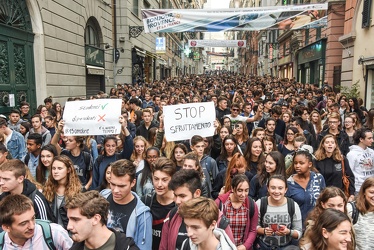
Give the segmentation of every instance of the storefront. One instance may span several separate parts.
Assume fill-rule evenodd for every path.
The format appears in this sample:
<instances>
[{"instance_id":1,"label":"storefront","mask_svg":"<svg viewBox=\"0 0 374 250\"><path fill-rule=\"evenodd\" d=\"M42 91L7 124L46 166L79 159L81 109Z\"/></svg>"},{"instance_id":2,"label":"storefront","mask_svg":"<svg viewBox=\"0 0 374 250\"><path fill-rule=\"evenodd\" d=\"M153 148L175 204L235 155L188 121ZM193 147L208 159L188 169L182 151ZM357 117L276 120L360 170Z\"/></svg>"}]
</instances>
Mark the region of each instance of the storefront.
<instances>
[{"instance_id":1,"label":"storefront","mask_svg":"<svg viewBox=\"0 0 374 250\"><path fill-rule=\"evenodd\" d=\"M325 66L326 39L322 39L303 48L298 51L297 56L298 60L297 75L297 80L302 83L320 84L321 87L324 80Z\"/></svg>"},{"instance_id":2,"label":"storefront","mask_svg":"<svg viewBox=\"0 0 374 250\"><path fill-rule=\"evenodd\" d=\"M293 76L293 64L291 54L288 55L283 57L278 60L278 76L281 78L292 78Z\"/></svg>"}]
</instances>

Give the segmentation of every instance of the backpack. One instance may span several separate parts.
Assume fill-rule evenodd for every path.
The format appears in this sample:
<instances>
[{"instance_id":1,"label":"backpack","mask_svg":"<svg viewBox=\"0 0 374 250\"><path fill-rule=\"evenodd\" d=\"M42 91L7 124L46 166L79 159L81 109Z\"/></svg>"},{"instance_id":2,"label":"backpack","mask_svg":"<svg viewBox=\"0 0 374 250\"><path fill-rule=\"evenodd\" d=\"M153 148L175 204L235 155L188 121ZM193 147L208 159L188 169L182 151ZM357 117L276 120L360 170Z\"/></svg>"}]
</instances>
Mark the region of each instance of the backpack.
<instances>
[{"instance_id":1,"label":"backpack","mask_svg":"<svg viewBox=\"0 0 374 250\"><path fill-rule=\"evenodd\" d=\"M37 219L35 220L36 224L40 225L42 229L44 240L44 241L47 245L49 250L57 250L53 242L52 232L51 231L50 222L45 220ZM4 231L0 233L0 250L4 249L4 245L5 231Z\"/></svg>"},{"instance_id":2,"label":"backpack","mask_svg":"<svg viewBox=\"0 0 374 250\"><path fill-rule=\"evenodd\" d=\"M352 213L351 217L352 219L352 223L353 225L357 223L359 215L359 212L356 206L356 202L354 201L348 203L352 206Z\"/></svg>"},{"instance_id":3,"label":"backpack","mask_svg":"<svg viewBox=\"0 0 374 250\"><path fill-rule=\"evenodd\" d=\"M97 164L98 162L97 166L100 166L101 162L103 161L104 157L103 155L98 155L97 159L96 157ZM120 158L121 160L121 156L120 155L116 153L115 156L115 161L119 160ZM86 163L86 158L85 161Z\"/></svg>"},{"instance_id":4,"label":"backpack","mask_svg":"<svg viewBox=\"0 0 374 250\"><path fill-rule=\"evenodd\" d=\"M263 197L261 198L260 217L260 224L263 228L263 220L264 216L267 211L268 203L268 197ZM291 198L287 197L287 203L288 213L290 217L291 222L291 226L292 228L293 218L293 217L295 213L295 203Z\"/></svg>"},{"instance_id":5,"label":"backpack","mask_svg":"<svg viewBox=\"0 0 374 250\"><path fill-rule=\"evenodd\" d=\"M255 207L253 199L250 197L248 197L249 201L249 206L248 210L249 214L250 217L248 218L252 219L254 215L255 211L254 207ZM224 211L223 204L221 200L220 199L219 207L220 211ZM226 218L226 216L222 216L222 218L225 217L225 218L229 223L229 219ZM221 228L220 226L219 228ZM221 220L222 222L222 219Z\"/></svg>"},{"instance_id":6,"label":"backpack","mask_svg":"<svg viewBox=\"0 0 374 250\"><path fill-rule=\"evenodd\" d=\"M155 194L154 190L153 192L147 194L141 198L141 200L144 204L150 208L152 207L153 201Z\"/></svg>"},{"instance_id":7,"label":"backpack","mask_svg":"<svg viewBox=\"0 0 374 250\"><path fill-rule=\"evenodd\" d=\"M218 225L216 226L219 228L225 230L229 224L229 220L224 214L223 216L222 214L221 219ZM173 217L174 217L178 210L178 207L176 207L171 210L170 209L169 216L169 221L171 221Z\"/></svg>"},{"instance_id":8,"label":"backpack","mask_svg":"<svg viewBox=\"0 0 374 250\"><path fill-rule=\"evenodd\" d=\"M209 174L210 183L213 183L214 180L212 170L211 164L212 158L209 159L208 157L208 160L206 160L204 165L206 166L201 166L206 169Z\"/></svg>"}]
</instances>

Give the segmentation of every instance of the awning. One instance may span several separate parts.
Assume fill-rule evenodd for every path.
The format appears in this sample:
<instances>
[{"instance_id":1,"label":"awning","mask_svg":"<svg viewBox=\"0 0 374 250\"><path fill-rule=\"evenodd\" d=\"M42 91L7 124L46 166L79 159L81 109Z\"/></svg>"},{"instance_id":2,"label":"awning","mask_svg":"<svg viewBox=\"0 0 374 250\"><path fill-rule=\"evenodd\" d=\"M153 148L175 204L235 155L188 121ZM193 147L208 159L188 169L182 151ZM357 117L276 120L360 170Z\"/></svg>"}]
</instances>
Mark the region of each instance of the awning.
<instances>
[{"instance_id":1,"label":"awning","mask_svg":"<svg viewBox=\"0 0 374 250\"><path fill-rule=\"evenodd\" d=\"M156 54L146 51L146 56L153 57L151 58L158 59L158 56Z\"/></svg>"},{"instance_id":2,"label":"awning","mask_svg":"<svg viewBox=\"0 0 374 250\"><path fill-rule=\"evenodd\" d=\"M158 58L158 63L161 65L166 65L167 63L164 59L160 58Z\"/></svg>"},{"instance_id":3,"label":"awning","mask_svg":"<svg viewBox=\"0 0 374 250\"><path fill-rule=\"evenodd\" d=\"M147 56L146 55L146 51L139 49L136 47L134 47L135 50L137 55L143 57Z\"/></svg>"},{"instance_id":4,"label":"awning","mask_svg":"<svg viewBox=\"0 0 374 250\"><path fill-rule=\"evenodd\" d=\"M105 75L105 68L95 66L87 65L86 64L87 69L87 73L91 75Z\"/></svg>"}]
</instances>

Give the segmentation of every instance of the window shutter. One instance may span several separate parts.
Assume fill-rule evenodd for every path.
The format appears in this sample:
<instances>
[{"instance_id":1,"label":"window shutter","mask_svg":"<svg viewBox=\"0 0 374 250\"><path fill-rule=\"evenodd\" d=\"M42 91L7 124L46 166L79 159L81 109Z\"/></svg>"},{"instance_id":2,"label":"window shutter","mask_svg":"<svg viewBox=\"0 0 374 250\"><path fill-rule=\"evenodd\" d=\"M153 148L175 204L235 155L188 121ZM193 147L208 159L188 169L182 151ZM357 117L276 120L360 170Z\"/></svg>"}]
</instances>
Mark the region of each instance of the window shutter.
<instances>
[{"instance_id":1,"label":"window shutter","mask_svg":"<svg viewBox=\"0 0 374 250\"><path fill-rule=\"evenodd\" d=\"M370 22L371 6L371 1L373 0L364 0L363 4L362 19L362 28L366 28L370 26Z\"/></svg>"}]
</instances>

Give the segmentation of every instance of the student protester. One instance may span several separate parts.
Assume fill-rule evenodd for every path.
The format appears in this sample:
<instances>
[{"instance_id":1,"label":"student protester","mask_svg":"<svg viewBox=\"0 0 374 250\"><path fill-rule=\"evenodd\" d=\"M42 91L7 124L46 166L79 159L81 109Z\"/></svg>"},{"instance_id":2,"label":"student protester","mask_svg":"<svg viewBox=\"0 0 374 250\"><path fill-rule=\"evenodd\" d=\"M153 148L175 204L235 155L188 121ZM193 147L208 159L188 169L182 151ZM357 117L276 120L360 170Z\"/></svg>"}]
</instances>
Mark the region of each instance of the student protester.
<instances>
[{"instance_id":1,"label":"student protester","mask_svg":"<svg viewBox=\"0 0 374 250\"><path fill-rule=\"evenodd\" d=\"M317 199L322 191L326 186L325 181L322 175L318 173L313 164L312 156L309 151L305 150L300 150L295 153L292 165L287 171L288 176L295 170L295 174L293 174L287 179L288 183L288 188L286 196L292 198L299 205L301 212L303 225L309 212L314 208Z\"/></svg>"},{"instance_id":2,"label":"student protester","mask_svg":"<svg viewBox=\"0 0 374 250\"><path fill-rule=\"evenodd\" d=\"M217 164L215 160L211 157L207 155L204 154L205 147L204 138L198 135L194 135L191 139L190 143L191 145L191 150L196 153L199 159L199 160L204 172L205 177L206 175L208 186L209 184L209 189L212 190L212 186L215 179L219 171L218 170Z\"/></svg>"},{"instance_id":3,"label":"student protester","mask_svg":"<svg viewBox=\"0 0 374 250\"><path fill-rule=\"evenodd\" d=\"M21 113L20 114L20 118L25 121L31 122L31 114L29 113L30 109L30 104L24 101L20 103L20 109Z\"/></svg>"},{"instance_id":4,"label":"student protester","mask_svg":"<svg viewBox=\"0 0 374 250\"><path fill-rule=\"evenodd\" d=\"M77 194L81 191L81 185L78 177L75 171L73 164L69 158L64 155L54 157L52 164L51 170L51 174L49 175L48 179L43 188L43 193L50 204L53 212L58 224L62 226L66 229L68 223L67 212L65 206L66 202L71 199Z\"/></svg>"},{"instance_id":5,"label":"student protester","mask_svg":"<svg viewBox=\"0 0 374 250\"><path fill-rule=\"evenodd\" d=\"M298 129L294 127L287 127L283 142L281 142L278 146L278 151L284 156L294 152L295 148L294 147L294 140L298 133Z\"/></svg>"},{"instance_id":6,"label":"student protester","mask_svg":"<svg viewBox=\"0 0 374 250\"><path fill-rule=\"evenodd\" d=\"M20 126L20 133L25 137L26 135L29 131L31 127L31 124L29 122L25 121L21 123Z\"/></svg>"},{"instance_id":7,"label":"student protester","mask_svg":"<svg viewBox=\"0 0 374 250\"><path fill-rule=\"evenodd\" d=\"M223 194L219 195L215 202L219 208L228 219L234 238L234 243L237 247L238 250L251 250L256 237L256 229L258 221L258 212L257 205L248 197L249 189L249 179L243 174L237 174L232 179L230 185L232 189ZM251 213L251 210L255 212Z\"/></svg>"},{"instance_id":8,"label":"student protester","mask_svg":"<svg viewBox=\"0 0 374 250\"><path fill-rule=\"evenodd\" d=\"M111 166L111 164L110 163L106 168L105 171L105 177L104 175L102 182L101 180L101 185L95 190L99 191L102 196L107 197L110 193L111 192L110 185Z\"/></svg>"},{"instance_id":9,"label":"student protester","mask_svg":"<svg viewBox=\"0 0 374 250\"><path fill-rule=\"evenodd\" d=\"M318 141L312 135L309 131L301 129L303 128L301 127L303 122L301 117L294 117L291 119L290 126L293 127L297 128L299 134L303 135L306 139L306 143L304 143L313 147L313 150L316 150L318 147Z\"/></svg>"},{"instance_id":10,"label":"student protester","mask_svg":"<svg viewBox=\"0 0 374 250\"><path fill-rule=\"evenodd\" d=\"M157 161L160 156L160 152L158 148L154 147L148 147L146 151L145 156L144 167L136 179L136 192L140 198L151 193L154 191L154 188L152 180L152 170L156 161Z\"/></svg>"},{"instance_id":11,"label":"student protester","mask_svg":"<svg viewBox=\"0 0 374 250\"><path fill-rule=\"evenodd\" d=\"M32 129L31 127L29 131L26 135L25 138L27 141L28 136L33 133L37 133L41 135L42 135L42 142L43 142L42 146L47 145L51 142L51 134L49 130L45 128L42 124L42 118L40 114L36 114L32 116L31 121Z\"/></svg>"},{"instance_id":12,"label":"student protester","mask_svg":"<svg viewBox=\"0 0 374 250\"><path fill-rule=\"evenodd\" d=\"M8 138L4 143L8 149L9 152L12 156L12 158L22 160L25 156L27 152L26 149L26 145L25 140L23 135L16 131L11 130L8 126L6 119L2 118L0 118L0 132L2 132Z\"/></svg>"},{"instance_id":13,"label":"student protester","mask_svg":"<svg viewBox=\"0 0 374 250\"><path fill-rule=\"evenodd\" d=\"M266 119L265 124L265 132L266 136L270 136L274 138L275 141L277 146L281 143L283 137L275 133L276 120L274 118L270 117L271 118Z\"/></svg>"},{"instance_id":14,"label":"student protester","mask_svg":"<svg viewBox=\"0 0 374 250\"><path fill-rule=\"evenodd\" d=\"M127 121L120 116L121 129L121 133L120 135L124 142L122 146L122 149L120 153L117 153L117 138L113 136L109 136L105 137L103 144L104 145L103 150L103 154L98 156L94 163L93 167L92 190L100 186L101 182L104 178L105 173L104 171L107 166L113 162L120 159L128 159L129 161L131 155L133 151L133 139L130 134L129 130L127 128Z\"/></svg>"},{"instance_id":15,"label":"student protester","mask_svg":"<svg viewBox=\"0 0 374 250\"><path fill-rule=\"evenodd\" d=\"M17 194L16 194L5 197L0 203L0 223L4 231L0 237L2 237L2 249L53 249L66 250L70 249L73 243L69 236L67 231L57 224L44 221L35 220L35 212L33 203L30 199L23 195ZM50 234L51 239L46 239L45 234Z\"/></svg>"},{"instance_id":16,"label":"student protester","mask_svg":"<svg viewBox=\"0 0 374 250\"><path fill-rule=\"evenodd\" d=\"M216 130L216 133L218 133L213 136L213 144L211 152L211 157L215 159L216 159L220 156L222 148L222 143L225 137L232 133L232 131L231 126L228 126L224 125L222 126L218 126Z\"/></svg>"},{"instance_id":17,"label":"student protester","mask_svg":"<svg viewBox=\"0 0 374 250\"><path fill-rule=\"evenodd\" d=\"M9 152L5 145L2 143L0 143L0 165L4 163L5 162L7 162L10 158L11 160L11 155L10 157Z\"/></svg>"},{"instance_id":18,"label":"student protester","mask_svg":"<svg viewBox=\"0 0 374 250\"><path fill-rule=\"evenodd\" d=\"M9 116L8 125L9 128L15 131L20 132L20 126L22 122L25 122L21 119L20 118L20 111L16 109L12 109L10 112Z\"/></svg>"},{"instance_id":19,"label":"student protester","mask_svg":"<svg viewBox=\"0 0 374 250\"><path fill-rule=\"evenodd\" d=\"M246 126L244 122L237 122L239 123L235 124L235 127L232 133L235 137L238 143L237 143L240 148L241 152L245 152L245 151L249 137L248 131Z\"/></svg>"},{"instance_id":20,"label":"student protester","mask_svg":"<svg viewBox=\"0 0 374 250\"><path fill-rule=\"evenodd\" d=\"M49 131L51 135L51 137L53 137L55 133L56 129L56 123L55 118L49 115L45 117L45 126Z\"/></svg>"},{"instance_id":21,"label":"student protester","mask_svg":"<svg viewBox=\"0 0 374 250\"><path fill-rule=\"evenodd\" d=\"M347 133L349 140L350 145L354 145L354 143L353 136L356 130L355 126L354 125L354 118L348 116L344 118L344 131Z\"/></svg>"},{"instance_id":22,"label":"student protester","mask_svg":"<svg viewBox=\"0 0 374 250\"><path fill-rule=\"evenodd\" d=\"M157 128L157 124L153 121L153 117L150 110L148 109L144 109L142 112L142 116L143 122L137 127L136 134L138 136L143 136L147 141L149 138L149 130L154 127L155 127Z\"/></svg>"},{"instance_id":23,"label":"student protester","mask_svg":"<svg viewBox=\"0 0 374 250\"><path fill-rule=\"evenodd\" d=\"M339 188L346 192L347 197L350 201L354 201L355 189L355 177L350 167L349 162L341 153L337 145L336 139L332 134L327 134L322 140L318 149L315 153L315 165L320 174L324 177L326 186L334 186ZM343 174L346 176L349 183L345 184L343 181Z\"/></svg>"},{"instance_id":24,"label":"student protester","mask_svg":"<svg viewBox=\"0 0 374 250\"><path fill-rule=\"evenodd\" d=\"M49 174L50 175L53 158L58 155L55 146L48 144L50 145L42 146L39 158L39 162L36 171L36 181L41 184L44 185L44 184L48 178Z\"/></svg>"},{"instance_id":25,"label":"student protester","mask_svg":"<svg viewBox=\"0 0 374 250\"><path fill-rule=\"evenodd\" d=\"M216 114L216 118L221 122L219 123L223 124L223 120L224 116L230 114L230 110L228 108L228 99L226 97L220 96L217 101Z\"/></svg>"},{"instance_id":26,"label":"student protester","mask_svg":"<svg viewBox=\"0 0 374 250\"><path fill-rule=\"evenodd\" d=\"M218 169L220 171L226 170L227 169L230 162L233 157L233 155L240 152L241 153L238 148L238 143L234 135L228 135L222 140L222 144L221 153L216 160Z\"/></svg>"},{"instance_id":27,"label":"student protester","mask_svg":"<svg viewBox=\"0 0 374 250\"><path fill-rule=\"evenodd\" d=\"M211 249L222 250L235 250L237 249L224 230L216 227L219 216L219 209L213 200L203 197L199 197L188 201L183 204L178 211L186 226L189 239L187 239L183 242L181 250L207 250Z\"/></svg>"},{"instance_id":28,"label":"student protester","mask_svg":"<svg viewBox=\"0 0 374 250\"><path fill-rule=\"evenodd\" d=\"M280 140L281 141L285 133L286 126L285 122L279 117L282 115L282 108L278 105L274 105L271 109L271 116L260 121L258 125L260 127L262 127L268 130L270 130L268 128L267 121L269 120L268 118L271 118L272 121L274 121L274 126L272 123L272 127L270 129L271 131L266 132L271 135L275 134L274 135L274 139L275 138L277 143L278 145ZM280 139L276 139L279 135Z\"/></svg>"},{"instance_id":29,"label":"student protester","mask_svg":"<svg viewBox=\"0 0 374 250\"><path fill-rule=\"evenodd\" d=\"M0 186L3 193L0 196L0 200L4 199L7 195L22 194L28 197L33 201L35 214L35 218L40 219L53 221L54 223L55 219L53 213L46 199L42 193L38 191L35 185L25 178L26 174L26 168L25 164L21 161L17 159L13 159L3 163L0 167Z\"/></svg>"},{"instance_id":30,"label":"student protester","mask_svg":"<svg viewBox=\"0 0 374 250\"><path fill-rule=\"evenodd\" d=\"M147 141L144 137L140 136L136 136L133 140L133 145L134 143L133 150L132 154L130 158L130 159L136 167L136 176L138 177L139 173L140 174L144 167L145 161L145 154L146 150L149 146L148 142Z\"/></svg>"},{"instance_id":31,"label":"student protester","mask_svg":"<svg viewBox=\"0 0 374 250\"><path fill-rule=\"evenodd\" d=\"M51 144L55 146L58 153L62 155L66 155L70 158L73 163L78 176L80 180L82 185L83 191L89 190L91 186L92 182L92 168L93 162L91 154L88 152L84 151L84 137L80 136L67 136L64 142L66 145L65 149L61 149L60 145L58 143L61 134L63 130L64 125L64 121L62 119L58 125L57 131L51 141Z\"/></svg>"},{"instance_id":32,"label":"student protester","mask_svg":"<svg viewBox=\"0 0 374 250\"><path fill-rule=\"evenodd\" d=\"M373 143L373 134L371 130L364 127L359 129L355 132L353 137L355 145L350 146L350 152L346 155L349 162L349 165L352 171L355 178L354 182L355 184L355 188L356 194L360 190L362 183L369 177L374 176L374 150L370 148Z\"/></svg>"},{"instance_id":33,"label":"student protester","mask_svg":"<svg viewBox=\"0 0 374 250\"><path fill-rule=\"evenodd\" d=\"M276 143L275 142L274 138L269 136L265 136L262 141L262 144L264 152L263 152L265 156L269 154L269 153L273 151L277 151Z\"/></svg>"},{"instance_id":34,"label":"student protester","mask_svg":"<svg viewBox=\"0 0 374 250\"><path fill-rule=\"evenodd\" d=\"M110 229L106 226L108 218L109 202L96 191L89 191L89 192L78 194L71 199L66 205L67 213L68 219L69 217L68 230L71 232L74 243L70 250L98 249L115 250L123 250L121 249L135 250L139 249L132 238L126 236L126 234Z\"/></svg>"},{"instance_id":35,"label":"student protester","mask_svg":"<svg viewBox=\"0 0 374 250\"><path fill-rule=\"evenodd\" d=\"M178 208L186 202L201 195L201 185L200 176L198 172L194 170L186 169L182 169L173 175L172 179L169 183L169 189L174 191L174 200L177 207L172 209L169 213L167 217L164 222L161 233L161 239L160 246L159 250L170 250L181 249L183 243L187 238L187 230L182 218L178 212ZM217 223L219 227L223 229L233 242L233 238L231 229L227 222L227 218L221 215L223 213L219 213L218 219Z\"/></svg>"},{"instance_id":36,"label":"student protester","mask_svg":"<svg viewBox=\"0 0 374 250\"><path fill-rule=\"evenodd\" d=\"M184 157L188 152L188 150L186 146L182 143L179 143L174 146L174 147L171 154L171 160L176 164L176 168L178 172L183 166L183 161Z\"/></svg>"},{"instance_id":37,"label":"student protester","mask_svg":"<svg viewBox=\"0 0 374 250\"><path fill-rule=\"evenodd\" d=\"M293 240L298 240L302 234L302 226L300 209L297 203L290 198L285 197L287 190L287 182L284 175L275 174L270 177L267 183L268 192L269 196L263 197L256 202L259 210L259 218L257 229L258 237L254 249L263 250L282 249L286 249L287 246L293 245Z\"/></svg>"},{"instance_id":38,"label":"student protester","mask_svg":"<svg viewBox=\"0 0 374 250\"><path fill-rule=\"evenodd\" d=\"M33 133L28 136L27 141L27 148L28 152L27 154L23 160L29 169L33 177L36 178L36 171L39 163L39 159L42 145L42 136L37 133Z\"/></svg>"},{"instance_id":39,"label":"student protester","mask_svg":"<svg viewBox=\"0 0 374 250\"><path fill-rule=\"evenodd\" d=\"M256 137L255 137L248 139L248 143L246 151L244 153L244 157L248 164L249 171L251 172L252 176L256 175L258 172L259 168L259 164L263 162L264 158L262 145L262 141Z\"/></svg>"},{"instance_id":40,"label":"student protester","mask_svg":"<svg viewBox=\"0 0 374 250\"><path fill-rule=\"evenodd\" d=\"M314 226L314 229L311 233L311 246L310 250L333 249L342 249L351 250L355 249L354 245L355 239L351 222L349 217L344 213L340 211L334 209L328 208L318 217ZM357 249L373 249L368 247L370 246L365 244L365 248L356 248ZM360 235L356 232L357 237Z\"/></svg>"},{"instance_id":41,"label":"student protester","mask_svg":"<svg viewBox=\"0 0 374 250\"><path fill-rule=\"evenodd\" d=\"M145 206L136 193L131 191L134 187L136 183L135 174L135 168L131 161L127 160L119 160L111 164L111 174L110 179L111 193L106 197L110 204L108 221L107 226L125 233L128 237L133 237L136 244L141 250L150 250L152 247L152 218L149 207Z\"/></svg>"},{"instance_id":42,"label":"student protester","mask_svg":"<svg viewBox=\"0 0 374 250\"><path fill-rule=\"evenodd\" d=\"M349 138L347 134L344 130L342 130L340 113L335 112L333 112L329 115L328 119L328 123L329 127L321 132L318 137L318 145L320 144L322 140L325 135L330 134L334 135L338 143L338 146L340 150L343 155L347 155L349 151Z\"/></svg>"},{"instance_id":43,"label":"student protester","mask_svg":"<svg viewBox=\"0 0 374 250\"><path fill-rule=\"evenodd\" d=\"M265 129L261 127L257 127L259 128L255 128L252 133L252 138L256 137L256 138L260 139L261 143L262 141L265 136Z\"/></svg>"},{"instance_id":44,"label":"student protester","mask_svg":"<svg viewBox=\"0 0 374 250\"><path fill-rule=\"evenodd\" d=\"M160 245L161 237L161 232L163 225L164 221L167 217L168 212L175 207L173 190L169 190L168 185L172 177L176 171L175 164L171 160L164 157L159 157L152 168L152 181L154 188L154 192L148 194L142 197L142 201L145 205L149 207L152 215L152 227L153 231L152 248L154 250L158 250Z\"/></svg>"},{"instance_id":45,"label":"student protester","mask_svg":"<svg viewBox=\"0 0 374 250\"><path fill-rule=\"evenodd\" d=\"M255 200L257 200L267 196L268 190L267 184L268 184L270 177L276 174L279 175L286 176L285 163L283 155L277 151L272 151L266 156L265 161L261 164L260 168L260 172L253 177L250 181L250 187L249 196Z\"/></svg>"}]
</instances>

